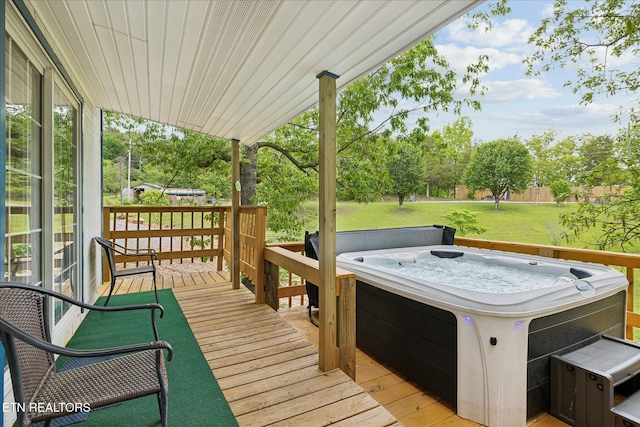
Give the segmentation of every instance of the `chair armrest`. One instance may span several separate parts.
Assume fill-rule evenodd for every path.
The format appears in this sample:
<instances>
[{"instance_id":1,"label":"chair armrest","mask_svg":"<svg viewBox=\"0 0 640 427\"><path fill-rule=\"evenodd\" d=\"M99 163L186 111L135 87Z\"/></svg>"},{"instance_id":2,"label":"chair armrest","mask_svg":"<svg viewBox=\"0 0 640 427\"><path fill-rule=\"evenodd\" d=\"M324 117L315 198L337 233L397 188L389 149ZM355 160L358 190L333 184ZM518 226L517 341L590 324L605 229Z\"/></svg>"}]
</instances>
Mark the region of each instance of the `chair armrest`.
<instances>
[{"instance_id":1,"label":"chair armrest","mask_svg":"<svg viewBox=\"0 0 640 427\"><path fill-rule=\"evenodd\" d=\"M152 258L158 259L157 258L156 250L152 248L144 249L127 248L114 242L110 242L114 245L114 251L115 251L122 255L129 256L149 256ZM115 247L120 248L116 249Z\"/></svg>"},{"instance_id":2,"label":"chair armrest","mask_svg":"<svg viewBox=\"0 0 640 427\"><path fill-rule=\"evenodd\" d=\"M36 292L56 298L86 309L107 312L129 311L132 310L149 309L153 311L159 310L161 319L164 315L164 310L163 306L157 303L136 304L123 306L97 306L79 301L61 293L40 287L21 283L5 282L0 282L0 288L14 288L23 289Z\"/></svg>"},{"instance_id":3,"label":"chair armrest","mask_svg":"<svg viewBox=\"0 0 640 427\"><path fill-rule=\"evenodd\" d=\"M62 347L37 338L25 332L4 319L0 318L0 326L14 336L22 341L42 350L61 355L72 357L92 357L124 354L149 350L167 349L167 358L168 362L172 359L173 351L171 345L165 341L157 341L146 343L139 343L130 345L106 348L98 349L81 350Z\"/></svg>"},{"instance_id":4,"label":"chair armrest","mask_svg":"<svg viewBox=\"0 0 640 427\"><path fill-rule=\"evenodd\" d=\"M163 306L157 303L151 303L131 305L121 306L108 306L108 307L89 304L76 300L68 296L55 291L36 286L21 283L3 282L0 284L0 288L17 288L39 293L51 297L59 299L89 310L93 310L101 312L115 312L147 309L151 311L151 321L155 339L159 340L157 329L155 322L155 313L158 309L160 318L164 317L164 310Z\"/></svg>"}]
</instances>

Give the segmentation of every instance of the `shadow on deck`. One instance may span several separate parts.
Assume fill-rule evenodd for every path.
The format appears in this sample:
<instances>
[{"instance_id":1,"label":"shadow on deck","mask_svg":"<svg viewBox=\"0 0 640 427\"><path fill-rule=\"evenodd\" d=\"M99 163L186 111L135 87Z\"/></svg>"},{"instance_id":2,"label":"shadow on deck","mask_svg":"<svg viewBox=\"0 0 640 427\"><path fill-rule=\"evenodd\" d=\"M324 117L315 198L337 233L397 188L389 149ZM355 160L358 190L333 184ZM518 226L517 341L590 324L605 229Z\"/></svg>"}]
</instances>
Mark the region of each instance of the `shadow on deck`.
<instances>
[{"instance_id":1,"label":"shadow on deck","mask_svg":"<svg viewBox=\"0 0 640 427\"><path fill-rule=\"evenodd\" d=\"M166 265L159 268L158 289L172 289L211 368L240 426L290 425L385 426L477 426L478 424L459 418L449 406L359 350L357 352L357 384L339 369L324 373L318 367L318 330L308 321L305 306L291 308L275 313L268 305L255 305L253 294L243 286L238 290L233 290L227 273L209 270L205 265ZM117 282L114 294L130 293L152 290L151 275L125 278ZM528 426L539 427L567 426L562 422L546 413L528 422ZM106 282L101 288L101 295L106 295L108 287Z\"/></svg>"}]
</instances>

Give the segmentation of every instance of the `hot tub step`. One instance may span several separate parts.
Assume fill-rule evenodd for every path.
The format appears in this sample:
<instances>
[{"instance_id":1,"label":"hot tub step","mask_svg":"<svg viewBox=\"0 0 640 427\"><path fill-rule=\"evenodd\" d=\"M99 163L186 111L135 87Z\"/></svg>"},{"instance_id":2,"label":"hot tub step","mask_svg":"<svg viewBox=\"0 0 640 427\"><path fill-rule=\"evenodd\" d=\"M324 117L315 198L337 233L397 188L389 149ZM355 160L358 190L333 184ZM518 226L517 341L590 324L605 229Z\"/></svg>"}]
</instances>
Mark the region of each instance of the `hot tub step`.
<instances>
[{"instance_id":1,"label":"hot tub step","mask_svg":"<svg viewBox=\"0 0 640 427\"><path fill-rule=\"evenodd\" d=\"M626 398L612 409L615 416L615 426L634 427L640 427L640 390Z\"/></svg>"},{"instance_id":2,"label":"hot tub step","mask_svg":"<svg viewBox=\"0 0 640 427\"><path fill-rule=\"evenodd\" d=\"M551 414L563 421L574 426L633 427L640 427L640 363L640 344L604 335L601 339L572 352L562 355L552 355L551 360ZM631 394L614 406L614 393L619 389Z\"/></svg>"}]
</instances>

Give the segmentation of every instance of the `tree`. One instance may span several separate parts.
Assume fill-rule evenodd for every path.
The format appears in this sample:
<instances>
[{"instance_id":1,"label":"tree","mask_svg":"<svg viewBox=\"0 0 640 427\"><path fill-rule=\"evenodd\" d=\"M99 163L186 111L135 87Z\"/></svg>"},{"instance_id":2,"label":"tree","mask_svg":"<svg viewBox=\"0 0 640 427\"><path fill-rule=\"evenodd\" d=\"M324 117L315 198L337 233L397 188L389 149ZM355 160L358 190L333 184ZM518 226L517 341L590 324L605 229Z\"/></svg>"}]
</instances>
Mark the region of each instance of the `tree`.
<instances>
[{"instance_id":1,"label":"tree","mask_svg":"<svg viewBox=\"0 0 640 427\"><path fill-rule=\"evenodd\" d=\"M568 199L571 194L571 187L569 182L565 181L555 181L550 184L550 190L558 206L559 206Z\"/></svg>"},{"instance_id":2,"label":"tree","mask_svg":"<svg viewBox=\"0 0 640 427\"><path fill-rule=\"evenodd\" d=\"M620 134L611 161L621 165L618 175L612 176L602 175L598 168L592 172L597 178L590 178L591 182L600 177L606 178L602 185L611 184L611 193L580 203L575 212L561 214L560 218L561 224L568 228L563 237L567 239L574 237L580 239L584 235L594 229L600 231L594 242L586 242L594 245L598 249L619 249L625 252L637 252L640 244L640 166L637 160L640 156L640 140L635 133L624 130ZM618 181L622 180L625 185L612 185L612 180Z\"/></svg>"},{"instance_id":3,"label":"tree","mask_svg":"<svg viewBox=\"0 0 640 427\"><path fill-rule=\"evenodd\" d=\"M576 69L576 75L564 84L581 95L582 103L587 104L597 98L620 93L636 93L640 87L640 70L633 61L619 61L618 58L636 58L640 42L640 4L634 1L612 0L586 0L580 3L563 0L555 0L551 17L542 20L541 24L529 39L529 43L537 47L537 51L524 61L528 68L528 75L536 75L546 72L555 67ZM632 128L636 126L638 119L636 99L627 110L620 108L613 119L620 122L623 113L629 113Z\"/></svg>"},{"instance_id":4,"label":"tree","mask_svg":"<svg viewBox=\"0 0 640 427\"><path fill-rule=\"evenodd\" d=\"M447 198L450 197L451 191L462 179L472 151L473 123L469 117L464 116L459 118L452 124L446 125L441 132L435 131L432 136L435 142L435 146L430 149L436 152L440 162L439 173L439 185L447 190Z\"/></svg>"},{"instance_id":5,"label":"tree","mask_svg":"<svg viewBox=\"0 0 640 427\"><path fill-rule=\"evenodd\" d=\"M103 133L103 160L115 161L117 158L125 156L128 148L128 142L124 141L126 135L117 129L106 127Z\"/></svg>"},{"instance_id":6,"label":"tree","mask_svg":"<svg viewBox=\"0 0 640 427\"><path fill-rule=\"evenodd\" d=\"M499 202L505 195L507 191L518 193L523 191L532 183L533 175L531 157L526 147L517 140L497 140L479 145L473 153L468 167L465 172L464 179L465 184L473 191L489 188L494 198L495 209L499 209Z\"/></svg>"},{"instance_id":7,"label":"tree","mask_svg":"<svg viewBox=\"0 0 640 427\"><path fill-rule=\"evenodd\" d=\"M614 184L618 184L625 179L621 176L621 172L618 161L615 155L615 144L614 139L609 136L598 136L586 135L581 138L581 144L578 149L579 157L579 166L577 178L579 184L588 188L604 185L605 183Z\"/></svg>"},{"instance_id":8,"label":"tree","mask_svg":"<svg viewBox=\"0 0 640 427\"><path fill-rule=\"evenodd\" d=\"M400 145L396 152L391 155L387 165L391 182L391 192L398 197L399 208L402 209L404 200L407 195L416 194L425 180L425 172L423 164L422 152L419 148L407 143Z\"/></svg>"},{"instance_id":9,"label":"tree","mask_svg":"<svg viewBox=\"0 0 640 427\"><path fill-rule=\"evenodd\" d=\"M550 178L554 173L553 166L551 163L551 145L555 142L556 132L549 130L540 135L535 133L525 144L529 151L532 157L532 163L534 175L534 185L538 187L548 186L551 181Z\"/></svg>"},{"instance_id":10,"label":"tree","mask_svg":"<svg viewBox=\"0 0 640 427\"><path fill-rule=\"evenodd\" d=\"M571 183L575 183L578 175L580 159L576 154L577 150L577 145L574 137L570 137L557 142L549 148L550 155L548 160L549 164L549 175L545 178L549 182L560 180L565 180Z\"/></svg>"},{"instance_id":11,"label":"tree","mask_svg":"<svg viewBox=\"0 0 640 427\"><path fill-rule=\"evenodd\" d=\"M532 157L532 161L534 174L534 185L539 187L548 186L555 181L565 181L572 182L576 179L580 166L580 157L576 154L578 150L574 137L570 137L560 141L556 141L557 132L550 130L540 134L535 134L525 143Z\"/></svg>"}]
</instances>

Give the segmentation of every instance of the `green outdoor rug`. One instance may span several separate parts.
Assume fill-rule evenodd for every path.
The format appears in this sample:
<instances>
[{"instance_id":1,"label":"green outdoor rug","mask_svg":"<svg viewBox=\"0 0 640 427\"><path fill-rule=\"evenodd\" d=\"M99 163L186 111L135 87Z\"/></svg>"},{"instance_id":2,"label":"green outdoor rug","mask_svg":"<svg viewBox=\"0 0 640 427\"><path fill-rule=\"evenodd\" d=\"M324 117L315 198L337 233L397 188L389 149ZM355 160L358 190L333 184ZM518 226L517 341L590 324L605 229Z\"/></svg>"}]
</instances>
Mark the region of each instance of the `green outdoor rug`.
<instances>
[{"instance_id":1,"label":"green outdoor rug","mask_svg":"<svg viewBox=\"0 0 640 427\"><path fill-rule=\"evenodd\" d=\"M169 386L168 393L168 426L211 427L239 426L217 383L171 290L158 291L159 301L166 311L163 318L157 318L157 325L160 339L168 342L172 345L174 352L172 361L166 363ZM82 349L108 347L143 342L153 341L149 310L109 313L90 312L67 346ZM90 412L87 420L73 425L75 427L152 426L160 426L160 415L156 396L152 395ZM154 301L153 291L142 293L112 296L109 306L147 303ZM101 306L105 301L101 297L96 304ZM57 364L61 365L64 361L61 357Z\"/></svg>"}]
</instances>

